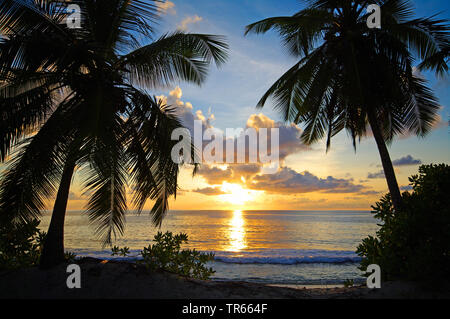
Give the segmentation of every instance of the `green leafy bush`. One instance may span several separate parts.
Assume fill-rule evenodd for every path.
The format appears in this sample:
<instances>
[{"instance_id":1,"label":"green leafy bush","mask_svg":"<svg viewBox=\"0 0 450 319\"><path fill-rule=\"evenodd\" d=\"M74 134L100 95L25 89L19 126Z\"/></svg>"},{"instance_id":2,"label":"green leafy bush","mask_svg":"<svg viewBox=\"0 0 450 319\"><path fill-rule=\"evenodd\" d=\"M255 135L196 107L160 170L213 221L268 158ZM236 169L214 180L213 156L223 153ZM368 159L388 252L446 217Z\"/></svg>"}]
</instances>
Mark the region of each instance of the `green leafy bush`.
<instances>
[{"instance_id":1,"label":"green leafy bush","mask_svg":"<svg viewBox=\"0 0 450 319\"><path fill-rule=\"evenodd\" d=\"M141 252L143 258L142 262L148 267L154 269L161 269L188 277L200 279L207 279L215 272L210 268L205 267L205 263L214 259L214 254L210 253L202 253L198 251L186 249L181 250L181 245L188 242L188 235L181 233L174 236L171 232L162 233L158 232L154 238L155 244L144 248Z\"/></svg>"},{"instance_id":2,"label":"green leafy bush","mask_svg":"<svg viewBox=\"0 0 450 319\"><path fill-rule=\"evenodd\" d=\"M155 244L145 247L140 253L142 259L137 262L143 264L148 268L154 270L160 269L188 277L205 280L210 278L215 271L205 266L206 263L214 259L214 254L210 253L203 253L196 250L185 249L181 251L181 245L188 242L188 236L182 233L175 235L171 232L162 233L158 232L154 238ZM112 255L128 256L129 252L129 247L120 248L115 245L112 249Z\"/></svg>"},{"instance_id":3,"label":"green leafy bush","mask_svg":"<svg viewBox=\"0 0 450 319\"><path fill-rule=\"evenodd\" d=\"M45 232L41 232L38 228L40 222L37 219L27 224L19 226L9 224L9 223L0 225L0 270L7 270L34 266L38 264L45 237Z\"/></svg>"},{"instance_id":4,"label":"green leafy bush","mask_svg":"<svg viewBox=\"0 0 450 319\"><path fill-rule=\"evenodd\" d=\"M443 164L438 165L424 165L419 168L419 174L409 178L413 190L412 193L406 192L402 193L403 205L400 211L394 212L391 199L389 194L383 197L373 208L374 217L381 221L380 228L375 237L371 236L364 239L357 249L357 253L362 257L361 270L365 270L369 264L378 264L381 268L383 280L407 280L420 281L432 283L441 282L446 279L450 273L450 166Z\"/></svg>"}]
</instances>

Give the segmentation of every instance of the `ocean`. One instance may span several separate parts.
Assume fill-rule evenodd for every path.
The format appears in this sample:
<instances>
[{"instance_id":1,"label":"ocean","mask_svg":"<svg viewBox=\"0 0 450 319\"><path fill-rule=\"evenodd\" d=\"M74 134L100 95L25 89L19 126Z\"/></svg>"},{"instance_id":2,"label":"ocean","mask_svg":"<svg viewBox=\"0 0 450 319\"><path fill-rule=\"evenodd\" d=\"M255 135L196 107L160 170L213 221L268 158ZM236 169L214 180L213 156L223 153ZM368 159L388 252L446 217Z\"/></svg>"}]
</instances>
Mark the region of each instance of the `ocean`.
<instances>
[{"instance_id":1,"label":"ocean","mask_svg":"<svg viewBox=\"0 0 450 319\"><path fill-rule=\"evenodd\" d=\"M163 222L161 229L157 229L152 225L150 216L144 212L140 215L129 213L127 217L125 233L112 244L121 247L126 246L130 248L132 259L145 246L149 245L157 231L170 231L174 233L184 232L189 236L189 243L183 247L215 253L215 261L209 264L216 272L212 279L225 281L234 280L280 285L317 285L328 286L341 285L347 279L352 279L356 283L362 283L366 281L358 267L360 259L355 253L356 248L363 238L375 234L378 227L377 222L369 211L170 211ZM90 256L100 258L112 259L110 248L103 249L101 242L94 234L95 225L90 225L87 214L79 211L71 211L66 215L65 232L65 249L74 253L78 256ZM43 216L40 228L47 230L51 215L47 213Z\"/></svg>"}]
</instances>

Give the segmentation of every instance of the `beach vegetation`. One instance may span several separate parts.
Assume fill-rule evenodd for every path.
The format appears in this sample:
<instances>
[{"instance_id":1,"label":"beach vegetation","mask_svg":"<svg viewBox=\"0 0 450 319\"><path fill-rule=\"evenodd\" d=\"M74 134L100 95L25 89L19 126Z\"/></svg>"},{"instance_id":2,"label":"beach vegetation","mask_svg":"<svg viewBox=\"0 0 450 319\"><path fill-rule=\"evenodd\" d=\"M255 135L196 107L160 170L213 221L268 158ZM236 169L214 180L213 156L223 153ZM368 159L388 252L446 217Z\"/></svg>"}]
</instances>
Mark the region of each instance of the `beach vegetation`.
<instances>
[{"instance_id":1,"label":"beach vegetation","mask_svg":"<svg viewBox=\"0 0 450 319\"><path fill-rule=\"evenodd\" d=\"M153 239L155 243L143 248L139 253L137 263L145 265L145 267L151 270L162 270L188 277L197 279L206 280L210 278L215 272L212 268L206 266L206 263L214 260L214 254L201 252L194 249L181 249L181 245L189 243L187 234L181 233L175 235L171 232L158 232ZM115 246L112 249L112 255L128 256L129 252L128 247L122 248Z\"/></svg>"},{"instance_id":2,"label":"beach vegetation","mask_svg":"<svg viewBox=\"0 0 450 319\"><path fill-rule=\"evenodd\" d=\"M419 169L419 173L409 178L412 188L412 192L403 192L402 197L404 205L400 211L394 211L390 194L385 195L372 207L374 216L380 223L380 227L375 236L367 236L357 248L357 254L362 257L360 269L364 271L370 263L380 265L382 280L407 280L434 283L447 282L450 271L450 166L446 164L432 165L422 165Z\"/></svg>"},{"instance_id":3,"label":"beach vegetation","mask_svg":"<svg viewBox=\"0 0 450 319\"><path fill-rule=\"evenodd\" d=\"M165 233L159 232L155 235L154 240L155 244L147 246L141 251L142 261L143 264L152 269L160 269L181 275L193 278L205 280L210 278L214 271L211 267L208 268L205 264L210 261L213 261L214 257L214 253L206 253L200 252L194 249L181 249L181 245L189 243L187 234L182 233L174 235L171 231Z\"/></svg>"},{"instance_id":4,"label":"beach vegetation","mask_svg":"<svg viewBox=\"0 0 450 319\"><path fill-rule=\"evenodd\" d=\"M37 265L40 257L46 233L42 231L38 228L39 224L39 220L33 220L26 224L16 225L10 225L0 224L0 270L8 270L31 267Z\"/></svg>"}]
</instances>

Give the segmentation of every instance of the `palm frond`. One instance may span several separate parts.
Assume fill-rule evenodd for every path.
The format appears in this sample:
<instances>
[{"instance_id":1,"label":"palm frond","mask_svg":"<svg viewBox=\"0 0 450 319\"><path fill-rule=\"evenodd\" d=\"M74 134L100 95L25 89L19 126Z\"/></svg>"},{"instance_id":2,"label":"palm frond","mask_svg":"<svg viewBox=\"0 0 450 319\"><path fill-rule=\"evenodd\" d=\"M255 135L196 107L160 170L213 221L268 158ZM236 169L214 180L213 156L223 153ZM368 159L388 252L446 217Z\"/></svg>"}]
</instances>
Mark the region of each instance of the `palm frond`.
<instances>
[{"instance_id":1,"label":"palm frond","mask_svg":"<svg viewBox=\"0 0 450 319\"><path fill-rule=\"evenodd\" d=\"M88 160L87 165L83 170L83 174L85 178L84 187L91 194L86 206L91 223L95 225L96 234L101 237L104 245L110 244L117 235L122 235L124 230L125 214L127 208L126 197L127 158L121 140L123 133L123 121L117 114L114 119L116 125L110 130L101 132L97 136L93 137L84 144Z\"/></svg>"},{"instance_id":2,"label":"palm frond","mask_svg":"<svg viewBox=\"0 0 450 319\"><path fill-rule=\"evenodd\" d=\"M68 117L60 112L55 112L46 122L36 135L23 141L17 148L12 160L8 164L5 175L2 177L2 181L0 187L0 218L4 218L15 223L25 223L40 216L41 212L45 207L46 201L53 196L60 180L70 145L73 140L73 133L69 124Z\"/></svg>"},{"instance_id":3,"label":"palm frond","mask_svg":"<svg viewBox=\"0 0 450 319\"><path fill-rule=\"evenodd\" d=\"M9 153L11 148L22 138L38 129L53 111L54 101L55 97L59 95L58 88L58 82L52 75L46 74L37 75L33 73L28 77L21 75L20 79L16 77L12 83L8 83L0 87L0 112L3 124L0 128L0 162L3 162Z\"/></svg>"},{"instance_id":4,"label":"palm frond","mask_svg":"<svg viewBox=\"0 0 450 319\"><path fill-rule=\"evenodd\" d=\"M153 24L157 22L158 18L156 1L124 0L87 0L81 2L81 7L85 14L83 14L85 27L89 30L89 34L93 39L99 45L106 55L113 56L119 52L123 52L131 46L137 47L140 43L139 37L147 39L151 39L154 32Z\"/></svg>"},{"instance_id":5,"label":"palm frond","mask_svg":"<svg viewBox=\"0 0 450 319\"><path fill-rule=\"evenodd\" d=\"M143 87L152 88L166 86L176 80L182 80L199 84L204 82L209 64L213 61L218 65L224 63L227 57L227 51L228 45L224 42L222 37L209 35L195 34L188 34L180 32L163 36L158 40L148 45L138 49L122 57L118 63L125 68L132 83Z\"/></svg>"},{"instance_id":6,"label":"palm frond","mask_svg":"<svg viewBox=\"0 0 450 319\"><path fill-rule=\"evenodd\" d=\"M151 212L155 224L160 225L162 219L166 213L168 208L168 198L171 196L176 196L178 172L179 168L177 164L172 160L171 151L176 142L171 140L171 135L173 130L182 126L175 116L174 110L170 107L143 93L136 91L133 97L133 110L127 122L128 134L130 137L130 143L127 150L130 168L131 186L135 194L133 199L133 203L139 213L148 199L155 201L154 207Z\"/></svg>"},{"instance_id":7,"label":"palm frond","mask_svg":"<svg viewBox=\"0 0 450 319\"><path fill-rule=\"evenodd\" d=\"M322 32L328 28L333 19L333 15L325 10L309 8L297 13L290 17L278 17L268 18L246 26L245 35L252 33L265 33L272 29L276 30L280 35L287 50L294 56L307 56L309 53L315 46L322 35Z\"/></svg>"}]
</instances>

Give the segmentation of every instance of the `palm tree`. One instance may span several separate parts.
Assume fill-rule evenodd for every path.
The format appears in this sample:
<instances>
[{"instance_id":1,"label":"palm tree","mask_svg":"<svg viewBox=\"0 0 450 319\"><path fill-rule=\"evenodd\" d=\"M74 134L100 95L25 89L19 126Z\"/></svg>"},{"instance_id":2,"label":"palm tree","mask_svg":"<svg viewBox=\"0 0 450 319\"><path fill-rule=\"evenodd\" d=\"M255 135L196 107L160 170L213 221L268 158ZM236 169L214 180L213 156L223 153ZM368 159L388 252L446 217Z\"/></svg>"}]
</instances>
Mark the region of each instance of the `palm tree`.
<instances>
[{"instance_id":1,"label":"palm tree","mask_svg":"<svg viewBox=\"0 0 450 319\"><path fill-rule=\"evenodd\" d=\"M328 151L332 137L344 129L349 132L356 150L356 140L368 134L369 125L377 144L393 204L397 211L401 205L401 195L386 144L391 142L396 135L409 132L423 137L430 130L437 117L439 106L433 92L426 85L426 81L414 73L414 55L421 60L417 70L430 69L443 76L448 70L449 26L446 21L433 18L413 18L414 10L409 0L354 1L348 0L309 0L309 6L290 17L275 17L266 19L247 26L246 33L264 33L272 29L278 31L288 51L300 60L278 80L273 84L257 105L262 108L270 96L275 100L275 108L281 112L286 120L305 124L301 138L303 142L310 144L326 137ZM381 6L381 29L369 29L367 25L368 14L366 8L370 2Z\"/></svg>"},{"instance_id":2,"label":"palm tree","mask_svg":"<svg viewBox=\"0 0 450 319\"><path fill-rule=\"evenodd\" d=\"M47 0L5 0L0 3L0 112L2 123L0 130L0 156L2 163L11 157L0 185L0 217L3 222L21 224L40 217L46 201L56 195L52 216L40 263L42 267L50 267L64 260L64 222L71 183L76 169L83 180L83 188L89 197L87 208L91 221L97 225L96 230L106 244L123 231L127 206L126 193L128 185L134 193L132 204L140 213L148 199L155 201L151 213L155 224L159 226L168 208L168 198L176 195L179 166L171 160L171 150L175 141L171 141L171 130L181 126L173 107L164 105L146 91L166 86L179 79L199 84L204 82L209 65L214 61L218 66L226 60L227 45L220 36L176 32L154 39L153 25L159 16L154 2L134 0L90 0L59 2ZM82 10L82 28L72 30L64 23L68 4L78 4Z\"/></svg>"}]
</instances>

